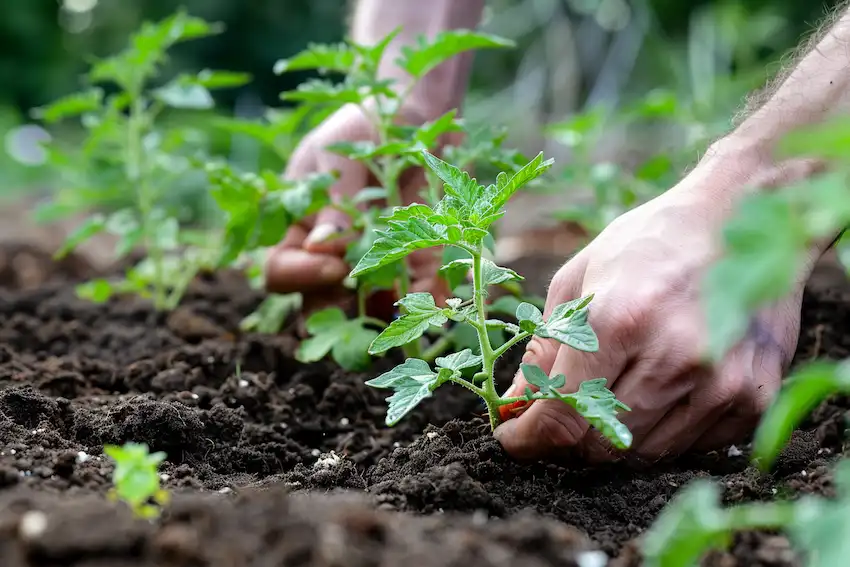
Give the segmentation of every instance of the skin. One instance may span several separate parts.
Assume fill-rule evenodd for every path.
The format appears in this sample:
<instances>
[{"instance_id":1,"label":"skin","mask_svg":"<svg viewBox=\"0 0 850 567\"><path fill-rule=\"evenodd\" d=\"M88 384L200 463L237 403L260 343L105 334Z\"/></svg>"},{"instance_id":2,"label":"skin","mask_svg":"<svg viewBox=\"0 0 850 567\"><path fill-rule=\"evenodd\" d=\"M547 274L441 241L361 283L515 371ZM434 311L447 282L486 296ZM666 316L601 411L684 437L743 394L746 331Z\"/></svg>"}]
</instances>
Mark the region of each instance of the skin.
<instances>
[{"instance_id":1,"label":"skin","mask_svg":"<svg viewBox=\"0 0 850 567\"><path fill-rule=\"evenodd\" d=\"M524 360L568 377L564 391L574 391L583 380L605 376L616 396L634 410L621 416L634 435L633 448L626 454L615 452L566 405L556 401L537 401L515 419L505 422L494 433L508 453L518 458L540 459L566 452L576 453L595 463L626 458L629 463L645 463L689 450L705 450L725 446L748 435L776 392L795 349L798 336L802 290L815 262L830 243L816 243L791 295L754 316L747 336L716 366L703 363L707 336L699 298L702 276L719 254L721 228L746 192L767 190L803 179L821 169L818 163L802 160L778 163L772 157L775 142L794 128L824 120L832 114L847 111L850 104L847 45L850 40L850 13L841 11L803 51L803 55L757 101L734 131L714 144L689 175L663 195L621 216L555 274L549 289L544 317L558 304L588 293L595 293L589 320L599 336L601 351L592 355L537 338L529 343ZM338 213L323 210L313 224L293 228L269 259L269 289L276 291L327 289L340 281L349 269L340 258L340 242L327 241L327 235L347 226ZM391 0L363 0L358 7L353 30L374 41L403 22L411 30L398 40L400 45L421 33L433 33L447 27L474 27L484 2L470 2L452 12L450 0L429 3L427 11ZM338 169L343 175L333 192L351 194L363 187L367 176L355 166L322 151L323 145L342 140L356 140L371 136L364 118L344 108L310 135L296 154L286 175ZM425 82L406 110L406 120L420 121L458 105L469 63L454 62L441 70L440 81ZM436 289L434 257L420 256L410 262L417 289ZM523 391L527 383L518 373L507 397ZM404 191L410 199L418 182L415 172Z\"/></svg>"}]
</instances>

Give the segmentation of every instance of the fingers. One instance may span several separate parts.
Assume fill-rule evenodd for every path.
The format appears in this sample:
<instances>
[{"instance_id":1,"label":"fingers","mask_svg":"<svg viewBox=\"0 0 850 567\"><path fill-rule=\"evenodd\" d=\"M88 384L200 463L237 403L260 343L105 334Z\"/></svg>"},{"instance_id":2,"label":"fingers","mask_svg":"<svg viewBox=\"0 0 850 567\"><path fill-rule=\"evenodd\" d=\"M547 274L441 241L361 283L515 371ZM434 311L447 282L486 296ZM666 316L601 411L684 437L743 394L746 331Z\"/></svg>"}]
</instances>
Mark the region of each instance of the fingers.
<instances>
[{"instance_id":1,"label":"fingers","mask_svg":"<svg viewBox=\"0 0 850 567\"><path fill-rule=\"evenodd\" d=\"M330 205L317 214L314 227L307 237L304 243L304 249L309 252L340 255L345 253L347 245L350 241L350 237L346 238L345 233L352 227L352 219L346 214ZM332 203L338 203L344 198L352 198L365 187L368 181L368 172L364 165L340 156L323 152L318 159L319 171L329 172L334 171L338 173L338 180L330 187L329 192Z\"/></svg>"}]
</instances>

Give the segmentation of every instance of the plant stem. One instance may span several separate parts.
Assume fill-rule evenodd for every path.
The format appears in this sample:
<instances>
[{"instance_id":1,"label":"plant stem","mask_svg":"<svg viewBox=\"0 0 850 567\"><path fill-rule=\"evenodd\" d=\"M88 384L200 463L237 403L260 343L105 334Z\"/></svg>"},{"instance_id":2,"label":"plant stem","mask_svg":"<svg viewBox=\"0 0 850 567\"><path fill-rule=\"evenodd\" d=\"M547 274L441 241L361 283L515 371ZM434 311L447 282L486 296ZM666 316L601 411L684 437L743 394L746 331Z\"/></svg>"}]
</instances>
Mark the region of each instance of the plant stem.
<instances>
[{"instance_id":1,"label":"plant stem","mask_svg":"<svg viewBox=\"0 0 850 567\"><path fill-rule=\"evenodd\" d=\"M127 157L125 170L129 181L133 185L141 219L144 245L149 255L154 268L154 279L153 302L155 309L160 310L165 309L168 302L163 284L162 252L154 240L156 227L152 225L153 215L153 204L147 183L147 167L143 145L143 135L144 101L139 93L133 93L128 122Z\"/></svg>"},{"instance_id":2,"label":"plant stem","mask_svg":"<svg viewBox=\"0 0 850 567\"><path fill-rule=\"evenodd\" d=\"M498 412L498 402L499 396L495 389L494 378L494 365L497 357L492 348L486 326L487 317L484 299L484 287L482 275L482 256L480 249L473 252L473 299L477 315L477 322L475 326L478 336L482 360L482 371L488 377L484 380L481 395L487 406L491 429L495 429L500 424L500 418Z\"/></svg>"},{"instance_id":3,"label":"plant stem","mask_svg":"<svg viewBox=\"0 0 850 567\"><path fill-rule=\"evenodd\" d=\"M532 335L524 331L517 334L495 350L494 353L494 358L499 358L508 350L516 344Z\"/></svg>"},{"instance_id":4,"label":"plant stem","mask_svg":"<svg viewBox=\"0 0 850 567\"><path fill-rule=\"evenodd\" d=\"M421 357L424 360L428 362L433 362L438 357L446 352L452 345L452 340L447 336L445 335L440 337L430 346L422 352Z\"/></svg>"},{"instance_id":5,"label":"plant stem","mask_svg":"<svg viewBox=\"0 0 850 567\"><path fill-rule=\"evenodd\" d=\"M366 311L366 303L368 295L368 288L365 286L358 286L357 291L357 312L359 318L365 318L367 314Z\"/></svg>"}]
</instances>

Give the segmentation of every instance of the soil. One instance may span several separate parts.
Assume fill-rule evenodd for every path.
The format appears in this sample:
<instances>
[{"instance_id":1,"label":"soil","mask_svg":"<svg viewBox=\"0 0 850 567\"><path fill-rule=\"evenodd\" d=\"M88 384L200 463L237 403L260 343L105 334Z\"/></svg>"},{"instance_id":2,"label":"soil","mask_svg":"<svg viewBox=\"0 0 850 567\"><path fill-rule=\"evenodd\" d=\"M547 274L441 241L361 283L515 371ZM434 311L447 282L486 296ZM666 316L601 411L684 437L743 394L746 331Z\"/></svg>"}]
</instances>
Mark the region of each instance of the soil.
<instances>
[{"instance_id":1,"label":"soil","mask_svg":"<svg viewBox=\"0 0 850 567\"><path fill-rule=\"evenodd\" d=\"M262 300L235 273L201 277L190 290L181 308L169 315L155 313L142 301L121 297L99 306L76 299L71 282L81 275L74 262L64 271L47 258L42 263L43 276L0 281L0 563L3 567L292 566L395 566L404 561L426 567L475 566L604 565L605 553L620 567L641 565L636 541L675 492L692 478L711 475L723 482L727 503L808 493L830 494L829 464L844 452L844 425L850 405L844 397L824 403L795 435L772 475L761 476L747 464L747 447L688 456L647 468L589 467L577 462L522 464L509 459L490 435L477 398L458 388L443 388L395 428L384 427L385 393L368 388L362 382L396 362L382 359L368 374L347 373L329 363L301 364L292 357L298 343L291 328L276 336L240 335L237 323ZM169 454L161 475L174 500L158 522L135 521L125 507L106 498L112 468L102 453L104 443L142 442ZM850 312L850 290L841 274L826 266L818 270L805 297L798 363L818 356L838 359L850 355L850 338L843 329ZM785 567L798 564L784 537L762 533L739 535L730 551L707 557L705 565ZM500 382L507 385L521 353L501 365Z\"/></svg>"}]
</instances>

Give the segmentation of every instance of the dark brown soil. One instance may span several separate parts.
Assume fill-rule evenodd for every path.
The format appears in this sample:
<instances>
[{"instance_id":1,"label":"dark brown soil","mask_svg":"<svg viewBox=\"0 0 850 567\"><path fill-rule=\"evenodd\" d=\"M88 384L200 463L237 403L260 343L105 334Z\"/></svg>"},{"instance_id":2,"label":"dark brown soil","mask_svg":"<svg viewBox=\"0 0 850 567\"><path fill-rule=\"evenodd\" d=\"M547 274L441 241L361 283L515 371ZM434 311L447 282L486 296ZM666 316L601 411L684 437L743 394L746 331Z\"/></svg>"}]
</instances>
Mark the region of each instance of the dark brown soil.
<instances>
[{"instance_id":1,"label":"dark brown soil","mask_svg":"<svg viewBox=\"0 0 850 567\"><path fill-rule=\"evenodd\" d=\"M423 566L484 565L589 565L594 547L616 557L618 565L640 565L635 542L676 490L694 476L720 476L730 502L810 492L829 493L828 463L844 451L844 423L850 404L845 398L825 403L797 433L773 475L761 477L747 465L746 454L730 457L728 451L689 456L647 469L587 468L578 463L523 465L510 460L491 437L476 398L457 388L443 388L395 429L383 426L385 393L366 388L362 382L393 363L380 360L368 375L348 374L328 363L300 364L292 358L297 342L288 331L279 336L239 335L238 322L262 299L229 274L203 278L194 285L180 310L168 316L155 313L140 301L120 298L100 307L77 299L65 274L50 274L49 282L25 289L0 288L0 564L4 567L78 567L336 565L400 565L404 561ZM104 499L112 469L101 451L104 443L143 442L169 455L161 473L176 499L158 524L132 520L125 508ZM846 284L835 274L821 270L805 300L798 362L817 356L840 358L850 354L850 340L842 327L850 314ZM708 565L787 566L794 560L783 537L744 533L730 552L709 557ZM502 366L504 384L516 366L516 357Z\"/></svg>"}]
</instances>

